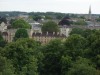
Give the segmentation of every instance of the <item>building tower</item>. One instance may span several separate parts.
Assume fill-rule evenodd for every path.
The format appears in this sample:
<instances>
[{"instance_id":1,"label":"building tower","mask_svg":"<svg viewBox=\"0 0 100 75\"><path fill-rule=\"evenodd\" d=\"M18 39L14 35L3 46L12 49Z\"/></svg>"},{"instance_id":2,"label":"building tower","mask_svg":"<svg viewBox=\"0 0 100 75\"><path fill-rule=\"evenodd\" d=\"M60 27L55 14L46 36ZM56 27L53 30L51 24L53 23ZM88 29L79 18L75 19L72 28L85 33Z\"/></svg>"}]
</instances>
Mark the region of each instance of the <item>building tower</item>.
<instances>
[{"instance_id":1,"label":"building tower","mask_svg":"<svg viewBox=\"0 0 100 75\"><path fill-rule=\"evenodd\" d=\"M88 19L91 20L92 18L91 10L91 6L90 5L89 10Z\"/></svg>"}]
</instances>

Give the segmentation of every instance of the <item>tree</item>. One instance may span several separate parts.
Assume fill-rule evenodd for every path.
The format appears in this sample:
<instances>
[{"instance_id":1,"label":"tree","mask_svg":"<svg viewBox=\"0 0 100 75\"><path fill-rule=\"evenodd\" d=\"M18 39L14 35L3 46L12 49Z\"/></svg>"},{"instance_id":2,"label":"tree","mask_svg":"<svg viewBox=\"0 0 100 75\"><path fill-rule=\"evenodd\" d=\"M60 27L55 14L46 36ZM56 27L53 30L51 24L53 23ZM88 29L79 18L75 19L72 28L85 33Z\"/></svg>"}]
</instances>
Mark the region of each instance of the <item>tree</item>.
<instances>
[{"instance_id":1,"label":"tree","mask_svg":"<svg viewBox=\"0 0 100 75\"><path fill-rule=\"evenodd\" d=\"M100 69L100 65L99 60L100 60L99 56L100 52L100 30L95 30L95 32L93 32L90 36L89 35L87 39L88 41L88 49L85 53L87 57L88 58L89 58L95 63L96 67Z\"/></svg>"},{"instance_id":2,"label":"tree","mask_svg":"<svg viewBox=\"0 0 100 75\"><path fill-rule=\"evenodd\" d=\"M77 20L79 21L72 23L75 25L87 25L86 21L82 20Z\"/></svg>"},{"instance_id":3,"label":"tree","mask_svg":"<svg viewBox=\"0 0 100 75\"><path fill-rule=\"evenodd\" d=\"M44 23L42 27L42 32L59 32L59 28L57 24L56 23L52 21L47 21L49 22Z\"/></svg>"},{"instance_id":4,"label":"tree","mask_svg":"<svg viewBox=\"0 0 100 75\"><path fill-rule=\"evenodd\" d=\"M45 19L52 20L54 18L52 17L47 15L46 14Z\"/></svg>"},{"instance_id":5,"label":"tree","mask_svg":"<svg viewBox=\"0 0 100 75\"><path fill-rule=\"evenodd\" d=\"M86 38L89 38L87 37L94 33L94 30L89 29L85 29L87 30L84 30L84 32L82 36Z\"/></svg>"},{"instance_id":6,"label":"tree","mask_svg":"<svg viewBox=\"0 0 100 75\"><path fill-rule=\"evenodd\" d=\"M64 74L67 75L97 75L97 72L95 68L91 65L90 64L89 60L88 60L84 58L81 58L75 62L72 67L72 69L71 67L68 73L69 74Z\"/></svg>"},{"instance_id":7,"label":"tree","mask_svg":"<svg viewBox=\"0 0 100 75\"><path fill-rule=\"evenodd\" d=\"M73 28L71 32L70 31L70 35L77 34L83 36L84 32L84 30L80 28Z\"/></svg>"},{"instance_id":8,"label":"tree","mask_svg":"<svg viewBox=\"0 0 100 75\"><path fill-rule=\"evenodd\" d=\"M3 38L0 32L0 47L5 47L5 46L7 43Z\"/></svg>"},{"instance_id":9,"label":"tree","mask_svg":"<svg viewBox=\"0 0 100 75\"><path fill-rule=\"evenodd\" d=\"M75 34L74 34L70 36L66 39L65 43L65 47L66 49L65 54L68 54L68 56L72 57L73 60L77 60L75 59L79 56L83 56L84 49L86 48L87 42L85 38L79 35Z\"/></svg>"},{"instance_id":10,"label":"tree","mask_svg":"<svg viewBox=\"0 0 100 75\"><path fill-rule=\"evenodd\" d=\"M48 44L45 46L44 45L43 52L44 55L43 62L44 65L41 72L42 75L48 75L46 74L51 75L61 75L61 61L60 63L63 51L63 46L60 40L54 40L52 41Z\"/></svg>"},{"instance_id":11,"label":"tree","mask_svg":"<svg viewBox=\"0 0 100 75\"><path fill-rule=\"evenodd\" d=\"M14 29L19 28L31 28L31 27L27 22L22 19L18 19L16 20L11 24L12 28L16 28Z\"/></svg>"},{"instance_id":12,"label":"tree","mask_svg":"<svg viewBox=\"0 0 100 75\"><path fill-rule=\"evenodd\" d=\"M16 41L17 39L22 38L28 38L29 36L26 29L18 29L15 34L14 40Z\"/></svg>"},{"instance_id":13,"label":"tree","mask_svg":"<svg viewBox=\"0 0 100 75\"><path fill-rule=\"evenodd\" d=\"M10 22L11 26L15 20L16 22L16 19L11 19Z\"/></svg>"},{"instance_id":14,"label":"tree","mask_svg":"<svg viewBox=\"0 0 100 75\"><path fill-rule=\"evenodd\" d=\"M59 20L63 18L63 16L61 15L57 15L56 18L57 19Z\"/></svg>"},{"instance_id":15,"label":"tree","mask_svg":"<svg viewBox=\"0 0 100 75\"><path fill-rule=\"evenodd\" d=\"M41 55L39 55L41 51L38 50L38 47L41 45L39 43L31 39L20 39L15 42L13 42L9 44L5 47L4 54L4 55L7 59L11 60L12 63L15 69L16 74L21 75L38 75L38 62L40 62L38 59L38 57Z\"/></svg>"},{"instance_id":16,"label":"tree","mask_svg":"<svg viewBox=\"0 0 100 75\"><path fill-rule=\"evenodd\" d=\"M71 32L70 31L70 35L77 34L82 36L82 37L86 38L90 35L94 33L94 30L88 29L77 28L73 28Z\"/></svg>"},{"instance_id":17,"label":"tree","mask_svg":"<svg viewBox=\"0 0 100 75\"><path fill-rule=\"evenodd\" d=\"M14 71L15 73L14 68L10 61L4 57L0 55L0 75L15 75L14 73Z\"/></svg>"},{"instance_id":18,"label":"tree","mask_svg":"<svg viewBox=\"0 0 100 75\"><path fill-rule=\"evenodd\" d=\"M34 17L33 15L33 20L38 21L42 19L42 17L37 15L35 15Z\"/></svg>"},{"instance_id":19,"label":"tree","mask_svg":"<svg viewBox=\"0 0 100 75\"><path fill-rule=\"evenodd\" d=\"M71 67L73 62L72 59L72 57L71 57L66 54L67 55L63 55L61 59L61 75L66 75Z\"/></svg>"}]
</instances>

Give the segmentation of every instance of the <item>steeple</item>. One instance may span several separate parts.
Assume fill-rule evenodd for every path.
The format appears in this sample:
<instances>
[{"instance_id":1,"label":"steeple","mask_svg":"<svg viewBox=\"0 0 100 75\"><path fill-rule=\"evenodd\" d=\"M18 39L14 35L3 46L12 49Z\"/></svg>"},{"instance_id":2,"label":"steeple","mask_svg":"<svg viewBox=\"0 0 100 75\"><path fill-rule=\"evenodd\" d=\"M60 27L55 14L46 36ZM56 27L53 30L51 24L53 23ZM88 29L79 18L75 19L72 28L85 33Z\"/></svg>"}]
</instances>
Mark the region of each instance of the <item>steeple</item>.
<instances>
[{"instance_id":1,"label":"steeple","mask_svg":"<svg viewBox=\"0 0 100 75\"><path fill-rule=\"evenodd\" d=\"M89 14L88 19L91 20L92 19L91 10L91 5L90 5L89 9L89 13L88 16Z\"/></svg>"},{"instance_id":2,"label":"steeple","mask_svg":"<svg viewBox=\"0 0 100 75\"><path fill-rule=\"evenodd\" d=\"M89 14L91 14L91 6L90 4L89 10Z\"/></svg>"}]
</instances>

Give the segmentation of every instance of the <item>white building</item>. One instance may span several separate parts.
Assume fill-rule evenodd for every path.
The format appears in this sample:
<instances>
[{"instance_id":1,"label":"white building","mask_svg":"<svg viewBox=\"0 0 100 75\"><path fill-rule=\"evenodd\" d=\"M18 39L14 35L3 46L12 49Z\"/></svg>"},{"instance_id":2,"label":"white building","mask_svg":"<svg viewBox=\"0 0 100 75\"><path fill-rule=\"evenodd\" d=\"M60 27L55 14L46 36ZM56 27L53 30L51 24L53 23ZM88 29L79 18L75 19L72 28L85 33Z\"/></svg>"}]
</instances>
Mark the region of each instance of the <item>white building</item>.
<instances>
[{"instance_id":1,"label":"white building","mask_svg":"<svg viewBox=\"0 0 100 75\"><path fill-rule=\"evenodd\" d=\"M42 24L41 24L37 22L32 22L34 23L28 23L32 26L32 30L35 32L41 33L41 30Z\"/></svg>"},{"instance_id":2,"label":"white building","mask_svg":"<svg viewBox=\"0 0 100 75\"><path fill-rule=\"evenodd\" d=\"M68 37L70 32L71 32L72 29L69 27L65 25L66 26L60 26L60 33L66 35L64 36Z\"/></svg>"},{"instance_id":3,"label":"white building","mask_svg":"<svg viewBox=\"0 0 100 75\"><path fill-rule=\"evenodd\" d=\"M0 31L3 32L7 29L7 26L3 21L0 25Z\"/></svg>"}]
</instances>

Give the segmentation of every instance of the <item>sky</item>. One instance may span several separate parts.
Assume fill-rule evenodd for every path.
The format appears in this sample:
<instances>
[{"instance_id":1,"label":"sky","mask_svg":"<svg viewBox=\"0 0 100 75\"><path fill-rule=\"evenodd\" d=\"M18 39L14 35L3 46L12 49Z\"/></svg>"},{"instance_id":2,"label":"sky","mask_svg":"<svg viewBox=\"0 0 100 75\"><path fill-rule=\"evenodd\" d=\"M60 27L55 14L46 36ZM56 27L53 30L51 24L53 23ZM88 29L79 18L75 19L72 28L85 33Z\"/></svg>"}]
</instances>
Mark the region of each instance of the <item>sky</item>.
<instances>
[{"instance_id":1,"label":"sky","mask_svg":"<svg viewBox=\"0 0 100 75\"><path fill-rule=\"evenodd\" d=\"M0 11L19 11L34 12L56 12L69 13L73 13L84 14L88 14L89 10L89 6L91 5L91 8L92 14L100 14L100 0L0 0Z\"/></svg>"}]
</instances>

